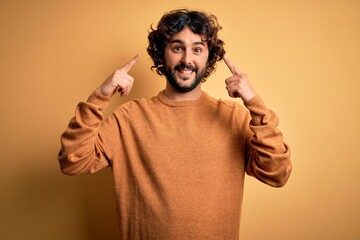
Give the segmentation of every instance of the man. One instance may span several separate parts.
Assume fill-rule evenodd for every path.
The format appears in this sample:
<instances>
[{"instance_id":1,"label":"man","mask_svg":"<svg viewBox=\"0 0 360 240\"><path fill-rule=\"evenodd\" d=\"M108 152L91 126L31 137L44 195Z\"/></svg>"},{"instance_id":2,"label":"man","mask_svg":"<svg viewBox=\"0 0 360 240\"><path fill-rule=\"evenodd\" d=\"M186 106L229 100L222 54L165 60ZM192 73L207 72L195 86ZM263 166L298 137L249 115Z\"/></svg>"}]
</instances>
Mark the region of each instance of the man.
<instances>
[{"instance_id":1,"label":"man","mask_svg":"<svg viewBox=\"0 0 360 240\"><path fill-rule=\"evenodd\" d=\"M247 77L224 55L223 41L217 38L217 32L220 28L215 17L201 12L181 9L173 11L164 15L155 29L150 32L148 52L154 62L154 67L159 75L166 75L166 88L157 95L149 99L134 100L119 106L109 118L103 121L102 111L107 105L111 96L118 92L122 95L128 95L132 87L134 79L127 73L139 59L138 55L104 81L89 97L87 101L78 104L75 115L61 138L62 146L58 157L62 171L67 174L92 173L109 166L112 168L117 208L122 239L238 239L244 179L245 172L265 183L274 187L281 187L286 183L291 171L290 152L288 146L284 143L281 132L277 129L278 119L274 113L266 107L251 85ZM242 99L244 106L236 102L215 99L201 90L202 83L214 71L216 62L224 59L232 74L225 82L230 97Z\"/></svg>"}]
</instances>

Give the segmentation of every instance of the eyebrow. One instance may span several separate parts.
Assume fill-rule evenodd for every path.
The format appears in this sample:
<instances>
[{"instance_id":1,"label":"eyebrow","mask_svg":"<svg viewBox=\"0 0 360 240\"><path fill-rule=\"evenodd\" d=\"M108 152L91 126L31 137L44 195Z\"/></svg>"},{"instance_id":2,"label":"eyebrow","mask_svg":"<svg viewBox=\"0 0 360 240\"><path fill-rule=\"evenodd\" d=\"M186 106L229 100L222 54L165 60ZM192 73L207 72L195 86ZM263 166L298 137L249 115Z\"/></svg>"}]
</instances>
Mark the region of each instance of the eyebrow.
<instances>
[{"instance_id":1,"label":"eyebrow","mask_svg":"<svg viewBox=\"0 0 360 240\"><path fill-rule=\"evenodd\" d=\"M169 42L170 44L175 43L184 44L184 41L183 41L179 39L174 39ZM201 45L205 46L204 42L202 41L198 41L200 42L194 42L193 45Z\"/></svg>"}]
</instances>

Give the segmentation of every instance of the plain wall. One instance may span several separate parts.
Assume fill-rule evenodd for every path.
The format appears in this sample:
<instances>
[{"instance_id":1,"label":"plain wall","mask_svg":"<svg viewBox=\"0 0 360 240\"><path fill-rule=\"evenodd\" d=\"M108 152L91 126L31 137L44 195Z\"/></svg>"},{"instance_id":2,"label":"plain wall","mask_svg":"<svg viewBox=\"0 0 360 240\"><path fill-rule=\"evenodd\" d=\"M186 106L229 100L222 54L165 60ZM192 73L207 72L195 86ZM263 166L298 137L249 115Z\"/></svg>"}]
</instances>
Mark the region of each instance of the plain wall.
<instances>
[{"instance_id":1,"label":"plain wall","mask_svg":"<svg viewBox=\"0 0 360 240\"><path fill-rule=\"evenodd\" d=\"M107 114L117 105L134 98L149 97L158 93L165 85L165 79L150 71L151 62L146 52L148 32L151 24L156 24L164 12L181 7L202 10L215 14L223 28L219 35L225 42L228 55L237 66L247 74L258 93L280 118L280 128L292 150L293 172L287 185L280 189L271 188L250 177L246 178L241 227L241 239L293 240L314 239L360 239L359 221L360 217L360 159L357 155L360 145L359 109L360 95L360 0L283 0L191 1L187 0L131 1L110 0L106 1L34 0L0 0L0 99L1 114L0 207L0 240L32 239L73 240L117 239L118 231L110 169L95 174L72 177L61 175L56 157L60 146L59 139L73 114L76 104L83 100L117 68L123 65L137 53L141 53L141 59L130 72L136 78L132 94L125 98L114 96ZM217 70L203 86L204 90L215 97L228 99L224 81L231 74L224 63L219 61Z\"/></svg>"}]
</instances>

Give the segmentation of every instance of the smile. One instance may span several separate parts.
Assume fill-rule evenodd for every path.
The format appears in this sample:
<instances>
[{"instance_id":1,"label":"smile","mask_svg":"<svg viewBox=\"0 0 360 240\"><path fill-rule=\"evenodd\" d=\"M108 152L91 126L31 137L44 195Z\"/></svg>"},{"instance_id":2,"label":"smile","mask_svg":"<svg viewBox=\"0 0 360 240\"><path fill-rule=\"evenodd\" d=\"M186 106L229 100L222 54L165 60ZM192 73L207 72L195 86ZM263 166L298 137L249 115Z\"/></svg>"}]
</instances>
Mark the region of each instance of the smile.
<instances>
[{"instance_id":1,"label":"smile","mask_svg":"<svg viewBox=\"0 0 360 240\"><path fill-rule=\"evenodd\" d=\"M181 73L187 75L192 75L190 74L194 71L192 70L182 69L178 71Z\"/></svg>"}]
</instances>

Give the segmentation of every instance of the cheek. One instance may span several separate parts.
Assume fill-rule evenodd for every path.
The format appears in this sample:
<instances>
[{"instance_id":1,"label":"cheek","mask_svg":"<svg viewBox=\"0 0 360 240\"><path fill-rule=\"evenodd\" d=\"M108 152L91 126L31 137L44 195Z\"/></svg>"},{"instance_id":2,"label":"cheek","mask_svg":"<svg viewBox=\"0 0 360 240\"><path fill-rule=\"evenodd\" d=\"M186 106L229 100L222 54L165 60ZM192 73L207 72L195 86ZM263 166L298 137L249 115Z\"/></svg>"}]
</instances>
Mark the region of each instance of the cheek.
<instances>
[{"instance_id":1,"label":"cheek","mask_svg":"<svg viewBox=\"0 0 360 240\"><path fill-rule=\"evenodd\" d=\"M171 53L172 52L168 53L170 52L165 52L164 57L164 65L168 66L173 67L178 64L179 60L175 57L177 56Z\"/></svg>"},{"instance_id":2,"label":"cheek","mask_svg":"<svg viewBox=\"0 0 360 240\"><path fill-rule=\"evenodd\" d=\"M198 63L197 63L199 68L203 69L207 67L208 63L208 55L203 55L205 56L200 56L202 57L198 59Z\"/></svg>"}]
</instances>

